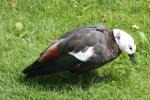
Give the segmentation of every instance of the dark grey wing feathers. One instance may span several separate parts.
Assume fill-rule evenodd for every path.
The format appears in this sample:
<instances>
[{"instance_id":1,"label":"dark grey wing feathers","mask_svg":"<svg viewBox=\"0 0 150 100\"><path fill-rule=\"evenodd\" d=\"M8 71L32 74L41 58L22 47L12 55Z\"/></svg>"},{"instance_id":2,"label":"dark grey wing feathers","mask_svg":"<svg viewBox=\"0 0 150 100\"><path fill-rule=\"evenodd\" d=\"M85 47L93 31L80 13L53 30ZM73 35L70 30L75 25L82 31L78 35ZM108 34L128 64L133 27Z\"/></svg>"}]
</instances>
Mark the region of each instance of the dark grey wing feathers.
<instances>
[{"instance_id":1,"label":"dark grey wing feathers","mask_svg":"<svg viewBox=\"0 0 150 100\"><path fill-rule=\"evenodd\" d=\"M73 31L65 33L64 35L59 38L60 39L65 38L73 34L77 34L76 30L77 31L91 28L93 29L97 29L95 30L103 32L108 29L104 26L100 24L97 25L93 26L92 25L90 26L82 26L73 30Z\"/></svg>"},{"instance_id":2,"label":"dark grey wing feathers","mask_svg":"<svg viewBox=\"0 0 150 100\"><path fill-rule=\"evenodd\" d=\"M103 33L104 32L108 33L108 31L104 31L104 30L108 30L103 26L101 25L97 25L95 26L86 26L78 28L71 32L66 33L65 35L60 38L61 40L63 37L64 41L63 41L60 46L61 50L62 51L67 53L68 52L74 51L75 52L84 51L89 47L96 45L96 43L103 43L101 44L105 43L105 37Z\"/></svg>"}]
</instances>

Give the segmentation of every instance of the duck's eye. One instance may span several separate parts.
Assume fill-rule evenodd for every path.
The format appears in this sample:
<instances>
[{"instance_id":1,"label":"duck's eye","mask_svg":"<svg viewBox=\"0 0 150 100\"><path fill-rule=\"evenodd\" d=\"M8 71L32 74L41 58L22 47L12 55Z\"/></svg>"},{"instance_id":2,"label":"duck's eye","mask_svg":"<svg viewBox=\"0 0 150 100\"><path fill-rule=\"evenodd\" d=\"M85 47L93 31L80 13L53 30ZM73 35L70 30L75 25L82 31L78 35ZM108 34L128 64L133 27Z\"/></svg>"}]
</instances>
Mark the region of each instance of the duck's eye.
<instances>
[{"instance_id":1,"label":"duck's eye","mask_svg":"<svg viewBox=\"0 0 150 100\"><path fill-rule=\"evenodd\" d=\"M129 47L130 50L132 50L132 47Z\"/></svg>"}]
</instances>

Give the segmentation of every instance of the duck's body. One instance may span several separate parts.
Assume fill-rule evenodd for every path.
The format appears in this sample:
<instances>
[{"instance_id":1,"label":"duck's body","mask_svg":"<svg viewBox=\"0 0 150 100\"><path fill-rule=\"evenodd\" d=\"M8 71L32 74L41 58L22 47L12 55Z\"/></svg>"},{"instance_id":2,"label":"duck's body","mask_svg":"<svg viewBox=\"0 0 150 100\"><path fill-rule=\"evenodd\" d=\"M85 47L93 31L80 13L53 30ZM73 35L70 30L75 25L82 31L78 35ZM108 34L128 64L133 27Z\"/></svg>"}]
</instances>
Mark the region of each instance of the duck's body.
<instances>
[{"instance_id":1,"label":"duck's body","mask_svg":"<svg viewBox=\"0 0 150 100\"><path fill-rule=\"evenodd\" d=\"M23 72L29 77L37 76L41 75L52 74L62 71L70 71L77 74L82 74L90 72L92 70L102 66L107 63L113 60L117 57L118 57L121 52L116 42L115 35L114 37L113 31L110 31L103 26L102 25L98 25L96 26L88 26L79 28L65 34L60 38L49 46L40 56L33 64L26 68Z\"/></svg>"}]
</instances>

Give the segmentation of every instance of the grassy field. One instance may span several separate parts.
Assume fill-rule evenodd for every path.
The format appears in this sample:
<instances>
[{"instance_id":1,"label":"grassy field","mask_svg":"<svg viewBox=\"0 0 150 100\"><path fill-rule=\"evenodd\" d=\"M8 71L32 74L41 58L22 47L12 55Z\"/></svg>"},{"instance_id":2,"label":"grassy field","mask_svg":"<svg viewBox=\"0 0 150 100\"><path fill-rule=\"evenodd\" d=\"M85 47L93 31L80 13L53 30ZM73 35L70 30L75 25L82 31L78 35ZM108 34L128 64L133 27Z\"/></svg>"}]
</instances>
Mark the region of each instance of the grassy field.
<instances>
[{"instance_id":1,"label":"grassy field","mask_svg":"<svg viewBox=\"0 0 150 100\"><path fill-rule=\"evenodd\" d=\"M125 100L150 100L150 42L150 0L0 0L0 68L0 100L83 100ZM24 76L21 71L28 65L36 59L39 55L48 45L50 43L56 39L61 35L66 32L71 30L74 28L85 25L93 25L102 23L110 29L117 28L125 30L131 34L134 38L136 42L138 50L137 49L136 58L139 63L134 64L128 61L128 56L125 54L123 54L114 61L97 70L91 75L85 79L85 89L80 89L76 83L76 77L70 73L61 73L56 75L37 78L32 79L28 80L24 80ZM105 77L101 82L97 80L93 81L91 79L95 74ZM135 27L131 27L134 25Z\"/></svg>"}]
</instances>

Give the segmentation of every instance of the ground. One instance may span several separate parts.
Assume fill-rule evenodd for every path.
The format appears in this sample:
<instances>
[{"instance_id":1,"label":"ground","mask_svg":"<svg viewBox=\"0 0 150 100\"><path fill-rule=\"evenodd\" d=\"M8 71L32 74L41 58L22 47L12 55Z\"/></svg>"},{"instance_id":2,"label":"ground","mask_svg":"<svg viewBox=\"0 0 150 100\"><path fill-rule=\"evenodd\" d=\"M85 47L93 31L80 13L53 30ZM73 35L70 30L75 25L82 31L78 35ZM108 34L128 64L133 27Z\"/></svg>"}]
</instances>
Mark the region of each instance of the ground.
<instances>
[{"instance_id":1,"label":"ground","mask_svg":"<svg viewBox=\"0 0 150 100\"><path fill-rule=\"evenodd\" d=\"M150 0L0 0L0 68L0 100L79 100L83 99L96 100L102 100L106 99L111 100L150 100L150 55L149 57L150 49L150 45L149 41L150 35ZM75 76L68 72L55 75L25 80L23 75L22 70L36 59L43 50L53 41L66 32L70 31L74 28L85 25L95 25L102 23L110 29L117 28L124 30L128 32L132 35L135 40L137 47L136 58L138 63L134 64L129 61L127 55L123 53L117 59L93 72L89 77L86 77L84 84L84 88L81 90L76 82L76 76ZM91 80L96 74L104 78L100 80Z\"/></svg>"}]
</instances>

